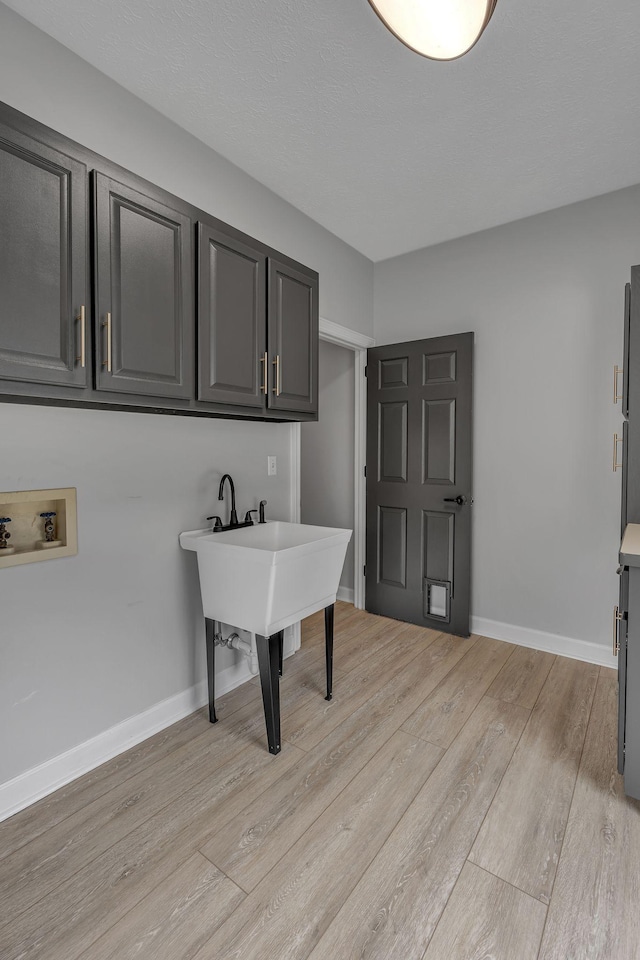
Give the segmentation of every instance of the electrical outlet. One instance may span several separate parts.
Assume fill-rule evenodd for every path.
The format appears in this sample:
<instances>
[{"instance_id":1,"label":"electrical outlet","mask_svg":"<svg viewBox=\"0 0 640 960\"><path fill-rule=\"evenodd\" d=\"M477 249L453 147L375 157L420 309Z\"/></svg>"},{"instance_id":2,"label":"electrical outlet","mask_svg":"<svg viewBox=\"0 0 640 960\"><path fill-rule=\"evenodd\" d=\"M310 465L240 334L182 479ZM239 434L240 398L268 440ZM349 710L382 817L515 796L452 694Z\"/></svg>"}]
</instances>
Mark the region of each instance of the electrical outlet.
<instances>
[{"instance_id":1,"label":"electrical outlet","mask_svg":"<svg viewBox=\"0 0 640 960\"><path fill-rule=\"evenodd\" d=\"M277 476L277 460L276 456L267 456L267 470L268 476Z\"/></svg>"}]
</instances>

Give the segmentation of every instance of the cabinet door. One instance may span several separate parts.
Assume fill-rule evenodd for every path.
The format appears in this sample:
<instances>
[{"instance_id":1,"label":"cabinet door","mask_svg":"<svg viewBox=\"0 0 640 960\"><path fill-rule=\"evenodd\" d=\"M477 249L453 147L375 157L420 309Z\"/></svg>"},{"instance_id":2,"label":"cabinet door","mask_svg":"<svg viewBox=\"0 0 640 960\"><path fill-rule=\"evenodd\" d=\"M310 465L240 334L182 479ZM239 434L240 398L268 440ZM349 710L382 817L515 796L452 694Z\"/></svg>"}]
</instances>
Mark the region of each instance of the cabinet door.
<instances>
[{"instance_id":1,"label":"cabinet door","mask_svg":"<svg viewBox=\"0 0 640 960\"><path fill-rule=\"evenodd\" d=\"M0 379L77 387L87 386L90 355L85 337L87 331L84 307L88 307L87 265L87 171L83 164L0 123L0 334Z\"/></svg>"},{"instance_id":2,"label":"cabinet door","mask_svg":"<svg viewBox=\"0 0 640 960\"><path fill-rule=\"evenodd\" d=\"M200 223L198 261L198 319L199 359L198 400L236 404L263 409L265 404L267 367L266 344L266 255L257 249L221 233L204 223Z\"/></svg>"},{"instance_id":3,"label":"cabinet door","mask_svg":"<svg viewBox=\"0 0 640 960\"><path fill-rule=\"evenodd\" d=\"M268 306L269 380L268 406L274 409L310 413L317 413L318 367L318 284L317 275L304 273L274 259L269 259L268 270Z\"/></svg>"},{"instance_id":4,"label":"cabinet door","mask_svg":"<svg viewBox=\"0 0 640 960\"><path fill-rule=\"evenodd\" d=\"M618 614L620 619L614 622L614 629L617 629L618 647L618 694L619 698L618 707L618 770L621 775L624 771L625 751L626 698L627 633L629 585L629 568L622 568L620 572L619 601Z\"/></svg>"},{"instance_id":5,"label":"cabinet door","mask_svg":"<svg viewBox=\"0 0 640 960\"><path fill-rule=\"evenodd\" d=\"M192 225L188 216L103 175L95 173L96 311L96 339L99 345L96 361L96 385L101 390L153 396L188 399L193 396L194 371Z\"/></svg>"},{"instance_id":6,"label":"cabinet door","mask_svg":"<svg viewBox=\"0 0 640 960\"><path fill-rule=\"evenodd\" d=\"M628 521L628 491L629 485L628 481L629 475L629 460L628 449L629 423L625 419L622 426L622 453L621 470L622 474L621 489L621 528L620 534L623 538Z\"/></svg>"},{"instance_id":7,"label":"cabinet door","mask_svg":"<svg viewBox=\"0 0 640 960\"><path fill-rule=\"evenodd\" d=\"M630 567L628 571L627 643L626 647L624 695L624 781L625 793L640 800L640 699L638 695L640 684L640 568Z\"/></svg>"},{"instance_id":8,"label":"cabinet door","mask_svg":"<svg viewBox=\"0 0 640 960\"><path fill-rule=\"evenodd\" d=\"M631 283L625 284L624 329L623 377L622 414L626 419L629 415L629 348L630 336L631 314Z\"/></svg>"}]
</instances>

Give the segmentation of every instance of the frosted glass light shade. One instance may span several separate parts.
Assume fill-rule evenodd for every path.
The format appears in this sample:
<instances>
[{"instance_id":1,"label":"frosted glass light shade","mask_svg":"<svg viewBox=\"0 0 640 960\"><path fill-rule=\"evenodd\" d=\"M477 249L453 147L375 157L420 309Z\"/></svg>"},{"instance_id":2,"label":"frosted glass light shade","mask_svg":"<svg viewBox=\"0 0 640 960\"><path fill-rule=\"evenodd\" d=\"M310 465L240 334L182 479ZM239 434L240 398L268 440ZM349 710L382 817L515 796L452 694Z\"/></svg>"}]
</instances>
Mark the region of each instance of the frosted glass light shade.
<instances>
[{"instance_id":1,"label":"frosted glass light shade","mask_svg":"<svg viewBox=\"0 0 640 960\"><path fill-rule=\"evenodd\" d=\"M453 60L465 54L478 40L488 23L498 0L369 0L372 7L391 32L395 34L404 44L425 57L440 60Z\"/></svg>"}]
</instances>

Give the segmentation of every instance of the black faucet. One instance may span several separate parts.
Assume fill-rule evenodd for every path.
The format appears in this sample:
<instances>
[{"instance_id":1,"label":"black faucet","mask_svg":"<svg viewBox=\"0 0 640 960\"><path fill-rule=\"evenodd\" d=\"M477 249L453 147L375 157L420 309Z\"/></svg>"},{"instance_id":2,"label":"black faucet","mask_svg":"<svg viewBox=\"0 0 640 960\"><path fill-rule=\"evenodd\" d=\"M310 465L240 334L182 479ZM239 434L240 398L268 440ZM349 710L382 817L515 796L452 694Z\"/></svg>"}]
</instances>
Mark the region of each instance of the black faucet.
<instances>
[{"instance_id":1,"label":"black faucet","mask_svg":"<svg viewBox=\"0 0 640 960\"><path fill-rule=\"evenodd\" d=\"M218 499L220 501L224 499L224 483L228 479L231 493L231 510L229 527L233 527L238 525L238 520L236 511L235 494L235 489L233 481L229 474L225 474L220 481Z\"/></svg>"}]
</instances>

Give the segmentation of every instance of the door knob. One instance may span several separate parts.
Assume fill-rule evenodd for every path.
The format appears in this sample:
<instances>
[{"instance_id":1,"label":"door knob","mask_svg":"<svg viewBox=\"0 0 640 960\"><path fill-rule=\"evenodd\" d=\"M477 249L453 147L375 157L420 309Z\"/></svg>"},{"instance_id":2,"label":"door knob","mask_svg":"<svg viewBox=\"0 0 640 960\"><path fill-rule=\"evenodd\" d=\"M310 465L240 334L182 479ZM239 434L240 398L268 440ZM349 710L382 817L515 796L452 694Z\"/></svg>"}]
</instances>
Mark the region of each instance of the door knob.
<instances>
[{"instance_id":1,"label":"door knob","mask_svg":"<svg viewBox=\"0 0 640 960\"><path fill-rule=\"evenodd\" d=\"M453 502L459 505L464 505L468 502L466 497L462 495L459 495L454 498L443 498L445 502Z\"/></svg>"}]
</instances>

